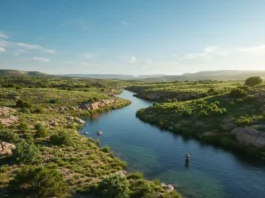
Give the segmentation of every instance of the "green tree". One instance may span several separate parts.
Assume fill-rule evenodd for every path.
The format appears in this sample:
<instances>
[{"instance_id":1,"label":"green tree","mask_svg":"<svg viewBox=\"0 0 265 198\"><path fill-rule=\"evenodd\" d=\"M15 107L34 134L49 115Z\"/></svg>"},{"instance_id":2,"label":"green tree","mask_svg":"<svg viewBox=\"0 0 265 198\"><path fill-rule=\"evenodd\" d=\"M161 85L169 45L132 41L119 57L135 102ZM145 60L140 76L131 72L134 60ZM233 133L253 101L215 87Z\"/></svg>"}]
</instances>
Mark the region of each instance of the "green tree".
<instances>
[{"instance_id":1,"label":"green tree","mask_svg":"<svg viewBox=\"0 0 265 198\"><path fill-rule=\"evenodd\" d=\"M99 197L104 198L128 198L129 196L129 184L125 177L121 177L120 175L115 175L113 176L104 178L99 184L97 189L96 191Z\"/></svg>"},{"instance_id":2,"label":"green tree","mask_svg":"<svg viewBox=\"0 0 265 198\"><path fill-rule=\"evenodd\" d=\"M22 132L27 132L27 131L29 128L27 123L23 122L21 122L18 127L18 129Z\"/></svg>"},{"instance_id":3,"label":"green tree","mask_svg":"<svg viewBox=\"0 0 265 198\"><path fill-rule=\"evenodd\" d=\"M63 197L63 195L67 193L68 189L68 187L64 181L63 175L58 171L57 170L40 167L30 166L32 167L27 167L18 172L14 179L10 181L9 186L9 190L11 194L14 193L19 193L31 195L35 197L52 197L56 196L59 197Z\"/></svg>"},{"instance_id":4,"label":"green tree","mask_svg":"<svg viewBox=\"0 0 265 198\"><path fill-rule=\"evenodd\" d=\"M16 145L16 149L14 151L14 155L19 163L25 163L27 164L34 163L38 162L40 154L38 147L36 147L34 143L29 143L24 140L21 141L21 142Z\"/></svg>"},{"instance_id":5,"label":"green tree","mask_svg":"<svg viewBox=\"0 0 265 198\"><path fill-rule=\"evenodd\" d=\"M50 136L51 144L56 145L63 145L63 144L68 146L72 144L72 139L70 134L66 132L61 131L56 134L51 136L51 138Z\"/></svg>"},{"instance_id":6,"label":"green tree","mask_svg":"<svg viewBox=\"0 0 265 198\"><path fill-rule=\"evenodd\" d=\"M233 98L237 98L247 96L247 92L245 90L238 88L234 88L236 89L232 89L229 94L229 96Z\"/></svg>"},{"instance_id":7,"label":"green tree","mask_svg":"<svg viewBox=\"0 0 265 198\"><path fill-rule=\"evenodd\" d=\"M5 127L1 120L0 121L0 129L4 129Z\"/></svg>"},{"instance_id":8,"label":"green tree","mask_svg":"<svg viewBox=\"0 0 265 198\"><path fill-rule=\"evenodd\" d=\"M48 132L44 126L44 125L38 123L38 124L35 125L36 132L36 136L39 137L47 137L49 133Z\"/></svg>"},{"instance_id":9,"label":"green tree","mask_svg":"<svg viewBox=\"0 0 265 198\"><path fill-rule=\"evenodd\" d=\"M31 107L31 103L28 101L19 99L16 103L16 107L25 108L30 108Z\"/></svg>"},{"instance_id":10,"label":"green tree","mask_svg":"<svg viewBox=\"0 0 265 198\"><path fill-rule=\"evenodd\" d=\"M254 76L252 77L250 77L245 80L245 85L251 86L255 86L260 84L264 81L260 78L262 77Z\"/></svg>"},{"instance_id":11,"label":"green tree","mask_svg":"<svg viewBox=\"0 0 265 198\"><path fill-rule=\"evenodd\" d=\"M7 129L3 129L1 130L0 131L0 141L12 143L18 140L18 136L11 131L12 130Z\"/></svg>"}]
</instances>

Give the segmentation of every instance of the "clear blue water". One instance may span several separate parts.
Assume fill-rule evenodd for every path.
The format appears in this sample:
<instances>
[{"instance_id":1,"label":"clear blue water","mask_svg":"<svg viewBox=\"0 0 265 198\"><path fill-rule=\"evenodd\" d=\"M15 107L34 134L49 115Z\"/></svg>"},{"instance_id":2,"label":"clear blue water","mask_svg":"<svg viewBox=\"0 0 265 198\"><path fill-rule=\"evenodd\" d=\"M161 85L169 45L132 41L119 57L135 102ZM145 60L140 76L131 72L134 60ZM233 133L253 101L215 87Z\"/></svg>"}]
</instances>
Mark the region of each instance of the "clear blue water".
<instances>
[{"instance_id":1,"label":"clear blue water","mask_svg":"<svg viewBox=\"0 0 265 198\"><path fill-rule=\"evenodd\" d=\"M88 125L82 130L90 133L85 136L100 139L100 146L108 145L114 151L115 155L128 162L128 171L133 171L138 170L144 173L145 177L149 179L159 178L163 182L173 184L178 191L185 197L204 198L236 198L265 198L265 163L240 158L229 152L208 145L204 145L194 140L186 140L181 137L166 131L142 122L135 115L137 110L150 106L152 103L133 97L133 92L125 91L119 96L133 101L131 105L124 108L84 119ZM185 155L188 151L191 155L190 165L187 169L185 165ZM99 130L103 131L103 135L98 137L96 133ZM80 134L84 135L81 131Z\"/></svg>"}]
</instances>

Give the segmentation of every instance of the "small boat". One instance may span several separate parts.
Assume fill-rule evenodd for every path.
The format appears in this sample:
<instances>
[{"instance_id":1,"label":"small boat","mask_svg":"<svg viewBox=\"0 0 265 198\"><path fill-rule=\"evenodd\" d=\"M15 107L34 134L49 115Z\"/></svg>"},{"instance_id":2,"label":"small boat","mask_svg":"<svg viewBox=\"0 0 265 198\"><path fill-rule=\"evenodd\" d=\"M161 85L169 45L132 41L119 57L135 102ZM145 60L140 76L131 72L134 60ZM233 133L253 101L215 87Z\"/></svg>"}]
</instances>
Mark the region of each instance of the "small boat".
<instances>
[{"instance_id":1,"label":"small boat","mask_svg":"<svg viewBox=\"0 0 265 198\"><path fill-rule=\"evenodd\" d=\"M102 135L104 133L102 131L98 131L97 133L98 135Z\"/></svg>"}]
</instances>

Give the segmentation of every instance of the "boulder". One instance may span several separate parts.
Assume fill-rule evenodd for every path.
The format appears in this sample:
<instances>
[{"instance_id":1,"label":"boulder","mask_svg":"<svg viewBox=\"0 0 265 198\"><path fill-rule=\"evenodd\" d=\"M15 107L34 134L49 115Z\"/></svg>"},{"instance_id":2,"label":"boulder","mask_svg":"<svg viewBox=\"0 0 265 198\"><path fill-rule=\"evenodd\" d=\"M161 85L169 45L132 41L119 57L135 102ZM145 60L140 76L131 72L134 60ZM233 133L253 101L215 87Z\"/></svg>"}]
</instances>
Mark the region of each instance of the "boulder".
<instances>
[{"instance_id":1,"label":"boulder","mask_svg":"<svg viewBox=\"0 0 265 198\"><path fill-rule=\"evenodd\" d=\"M169 192L174 191L174 186L170 184L161 183L161 187L168 191Z\"/></svg>"},{"instance_id":2,"label":"boulder","mask_svg":"<svg viewBox=\"0 0 265 198\"><path fill-rule=\"evenodd\" d=\"M5 142L1 142L0 145L0 156L3 155L10 155L12 154L12 150L16 148L17 147L13 144Z\"/></svg>"},{"instance_id":3,"label":"boulder","mask_svg":"<svg viewBox=\"0 0 265 198\"><path fill-rule=\"evenodd\" d=\"M265 133L261 131L252 128L242 127L238 127L231 131L232 134L236 135L237 140L241 143L245 144L249 144L253 145L257 147L265 147Z\"/></svg>"},{"instance_id":4,"label":"boulder","mask_svg":"<svg viewBox=\"0 0 265 198\"><path fill-rule=\"evenodd\" d=\"M117 171L115 174L119 175L123 177L125 177L127 174L128 173L124 170L119 170L121 171Z\"/></svg>"},{"instance_id":5,"label":"boulder","mask_svg":"<svg viewBox=\"0 0 265 198\"><path fill-rule=\"evenodd\" d=\"M74 120L74 117L71 116L67 116L66 119L69 120Z\"/></svg>"},{"instance_id":6,"label":"boulder","mask_svg":"<svg viewBox=\"0 0 265 198\"><path fill-rule=\"evenodd\" d=\"M86 122L81 119L77 118L76 118L73 120L79 124L84 124Z\"/></svg>"},{"instance_id":7,"label":"boulder","mask_svg":"<svg viewBox=\"0 0 265 198\"><path fill-rule=\"evenodd\" d=\"M52 121L49 123L51 127L52 126L55 127L53 126L58 126L58 123L56 121Z\"/></svg>"},{"instance_id":8,"label":"boulder","mask_svg":"<svg viewBox=\"0 0 265 198\"><path fill-rule=\"evenodd\" d=\"M83 110L90 110L90 108L89 104L84 104L84 103L80 105L79 104L79 108Z\"/></svg>"}]
</instances>

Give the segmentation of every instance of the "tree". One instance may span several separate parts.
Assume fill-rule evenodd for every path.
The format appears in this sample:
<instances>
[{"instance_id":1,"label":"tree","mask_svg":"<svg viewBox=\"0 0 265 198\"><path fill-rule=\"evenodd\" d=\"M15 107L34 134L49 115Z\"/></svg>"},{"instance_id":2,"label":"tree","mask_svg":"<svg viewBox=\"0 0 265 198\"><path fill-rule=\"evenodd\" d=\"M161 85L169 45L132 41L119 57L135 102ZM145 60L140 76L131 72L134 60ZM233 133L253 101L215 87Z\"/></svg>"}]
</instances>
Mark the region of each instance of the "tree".
<instances>
[{"instance_id":1,"label":"tree","mask_svg":"<svg viewBox=\"0 0 265 198\"><path fill-rule=\"evenodd\" d=\"M102 198L125 198L129 197L129 184L125 177L121 177L120 175L115 175L113 176L104 178L99 184L97 190L97 194Z\"/></svg>"},{"instance_id":2,"label":"tree","mask_svg":"<svg viewBox=\"0 0 265 198\"><path fill-rule=\"evenodd\" d=\"M14 154L16 158L17 161L20 162L28 164L37 162L39 159L40 152L38 148L39 147L36 147L34 143L29 143L24 140L22 141L16 145L16 149L14 150Z\"/></svg>"},{"instance_id":3,"label":"tree","mask_svg":"<svg viewBox=\"0 0 265 198\"><path fill-rule=\"evenodd\" d=\"M234 98L238 98L242 97L247 96L247 92L245 90L238 88L234 88L236 89L232 89L229 94L230 97Z\"/></svg>"},{"instance_id":4,"label":"tree","mask_svg":"<svg viewBox=\"0 0 265 198\"><path fill-rule=\"evenodd\" d=\"M262 77L254 76L252 77L250 77L245 80L245 85L251 86L255 86L260 84L264 81L260 78Z\"/></svg>"},{"instance_id":5,"label":"tree","mask_svg":"<svg viewBox=\"0 0 265 198\"><path fill-rule=\"evenodd\" d=\"M23 100L19 99L16 103L16 107L25 108L30 108L31 107L31 103L28 101Z\"/></svg>"},{"instance_id":6,"label":"tree","mask_svg":"<svg viewBox=\"0 0 265 198\"><path fill-rule=\"evenodd\" d=\"M0 121L0 129L4 129L5 127L5 125L3 124L1 120Z\"/></svg>"},{"instance_id":7,"label":"tree","mask_svg":"<svg viewBox=\"0 0 265 198\"><path fill-rule=\"evenodd\" d=\"M36 196L37 197L52 197L56 196L61 197L68 191L68 187L64 181L63 175L58 171L54 169L49 169L44 167L40 167L30 166L32 167L27 167L18 172L14 179L10 181L9 186L9 191L12 193L20 193L24 194L24 193Z\"/></svg>"},{"instance_id":8,"label":"tree","mask_svg":"<svg viewBox=\"0 0 265 198\"><path fill-rule=\"evenodd\" d=\"M25 131L26 133L29 128L27 123L23 122L21 122L18 127L19 130L20 128L20 131L24 133Z\"/></svg>"},{"instance_id":9,"label":"tree","mask_svg":"<svg viewBox=\"0 0 265 198\"><path fill-rule=\"evenodd\" d=\"M36 136L39 137L44 137L48 136L48 132L44 126L44 125L38 123L38 124L35 125L35 129L38 130L36 132Z\"/></svg>"},{"instance_id":10,"label":"tree","mask_svg":"<svg viewBox=\"0 0 265 198\"><path fill-rule=\"evenodd\" d=\"M57 134L53 135L50 137L51 143L51 144L56 145L61 145L63 144L68 146L72 144L72 139L70 134L62 131L58 132Z\"/></svg>"},{"instance_id":11,"label":"tree","mask_svg":"<svg viewBox=\"0 0 265 198\"><path fill-rule=\"evenodd\" d=\"M8 129L3 129L1 130L0 131L0 141L12 143L16 141L17 141L18 138L19 137L10 130Z\"/></svg>"}]
</instances>

